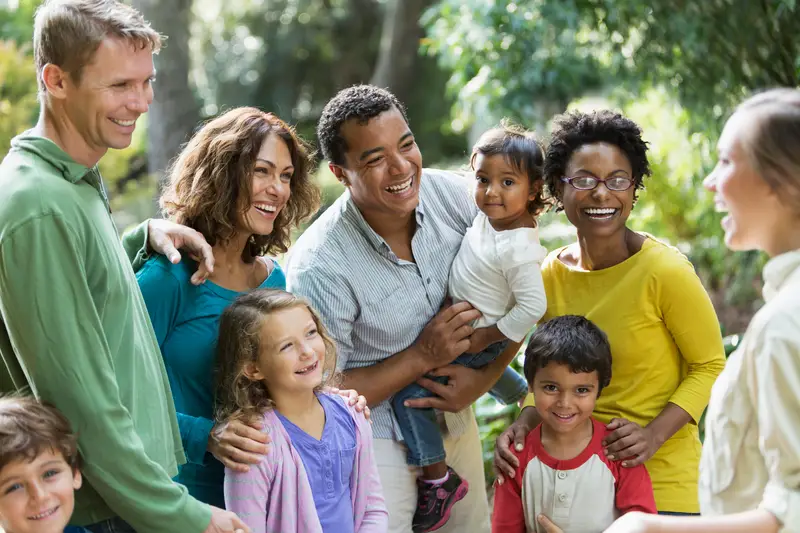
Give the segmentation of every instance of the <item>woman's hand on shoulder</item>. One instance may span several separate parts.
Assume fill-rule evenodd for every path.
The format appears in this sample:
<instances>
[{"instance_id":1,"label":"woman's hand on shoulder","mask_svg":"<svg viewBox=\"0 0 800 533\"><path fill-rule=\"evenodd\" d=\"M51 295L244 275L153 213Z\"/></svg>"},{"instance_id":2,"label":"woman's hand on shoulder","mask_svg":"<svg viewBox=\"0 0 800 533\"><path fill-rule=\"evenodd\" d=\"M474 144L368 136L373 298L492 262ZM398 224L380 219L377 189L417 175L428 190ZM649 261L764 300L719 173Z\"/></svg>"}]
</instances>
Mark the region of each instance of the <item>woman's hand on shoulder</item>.
<instances>
[{"instance_id":1,"label":"woman's hand on shoulder","mask_svg":"<svg viewBox=\"0 0 800 533\"><path fill-rule=\"evenodd\" d=\"M611 433L604 438L602 443L608 460L622 461L622 467L633 467L642 464L651 458L660 447L661 443L651 428L643 427L636 423L623 418L613 418L606 427Z\"/></svg>"},{"instance_id":2,"label":"woman's hand on shoulder","mask_svg":"<svg viewBox=\"0 0 800 533\"><path fill-rule=\"evenodd\" d=\"M269 450L270 437L261 431L262 427L261 422L254 422L246 424L238 420L231 420L214 426L209 436L208 445L208 451L228 468L238 472L244 473L249 471L249 465L260 463Z\"/></svg>"},{"instance_id":3,"label":"woman's hand on shoulder","mask_svg":"<svg viewBox=\"0 0 800 533\"><path fill-rule=\"evenodd\" d=\"M332 386L327 391L333 394L338 394L344 398L349 406L355 406L356 411L362 412L368 421L370 418L370 410L367 404L366 398L362 395L359 395L357 391L350 389L341 390Z\"/></svg>"}]
</instances>

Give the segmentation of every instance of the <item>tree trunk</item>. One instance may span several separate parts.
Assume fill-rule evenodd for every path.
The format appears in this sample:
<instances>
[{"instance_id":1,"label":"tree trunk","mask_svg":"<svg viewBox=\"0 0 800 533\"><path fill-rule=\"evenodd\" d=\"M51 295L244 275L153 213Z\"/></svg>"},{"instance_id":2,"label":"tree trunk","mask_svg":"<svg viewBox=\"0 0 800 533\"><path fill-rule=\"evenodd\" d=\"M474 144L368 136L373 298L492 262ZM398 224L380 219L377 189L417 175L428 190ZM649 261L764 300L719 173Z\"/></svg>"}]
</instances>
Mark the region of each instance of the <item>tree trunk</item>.
<instances>
[{"instance_id":1,"label":"tree trunk","mask_svg":"<svg viewBox=\"0 0 800 533\"><path fill-rule=\"evenodd\" d=\"M182 144L188 139L200 118L198 104L189 82L190 59L189 44L192 0L132 0L132 4L138 9L151 24L153 28L168 37L155 61L157 73L157 80L154 86L154 99L148 114L148 171L158 177L159 182L163 181L164 173L170 162L178 153Z\"/></svg>"},{"instance_id":2,"label":"tree trunk","mask_svg":"<svg viewBox=\"0 0 800 533\"><path fill-rule=\"evenodd\" d=\"M371 80L371 84L387 88L393 92L401 102L405 102L415 75L414 71L418 54L419 42L422 32L419 22L423 10L433 2L429 0L389 0L386 5L378 61Z\"/></svg>"}]
</instances>

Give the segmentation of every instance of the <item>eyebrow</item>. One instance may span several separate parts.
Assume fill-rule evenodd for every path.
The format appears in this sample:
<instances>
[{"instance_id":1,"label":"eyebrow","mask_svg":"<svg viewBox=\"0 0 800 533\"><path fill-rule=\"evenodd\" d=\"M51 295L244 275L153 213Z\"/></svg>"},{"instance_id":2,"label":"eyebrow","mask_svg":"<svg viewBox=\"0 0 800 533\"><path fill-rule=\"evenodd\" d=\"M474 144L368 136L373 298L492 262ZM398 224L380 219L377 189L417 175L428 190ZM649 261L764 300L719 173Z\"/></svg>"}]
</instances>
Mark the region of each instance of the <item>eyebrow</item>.
<instances>
[{"instance_id":1,"label":"eyebrow","mask_svg":"<svg viewBox=\"0 0 800 533\"><path fill-rule=\"evenodd\" d=\"M261 158L256 158L256 162L260 162L265 164L274 169L277 168L275 164L271 161ZM289 169L294 169L293 165L290 164L285 167L284 170Z\"/></svg>"},{"instance_id":2,"label":"eyebrow","mask_svg":"<svg viewBox=\"0 0 800 533\"><path fill-rule=\"evenodd\" d=\"M384 147L378 147L370 149L363 151L359 157L359 161L362 161L367 158L376 153L385 151ZM403 135L402 135L398 142L400 144L410 137L413 137L413 133L409 130Z\"/></svg>"},{"instance_id":3,"label":"eyebrow","mask_svg":"<svg viewBox=\"0 0 800 533\"><path fill-rule=\"evenodd\" d=\"M595 173L589 170L582 168L575 170L575 173L579 173L581 172L589 174L595 177ZM629 174L626 170L622 169L617 169L607 174L610 175L615 174L621 172L625 173L626 175Z\"/></svg>"}]
</instances>

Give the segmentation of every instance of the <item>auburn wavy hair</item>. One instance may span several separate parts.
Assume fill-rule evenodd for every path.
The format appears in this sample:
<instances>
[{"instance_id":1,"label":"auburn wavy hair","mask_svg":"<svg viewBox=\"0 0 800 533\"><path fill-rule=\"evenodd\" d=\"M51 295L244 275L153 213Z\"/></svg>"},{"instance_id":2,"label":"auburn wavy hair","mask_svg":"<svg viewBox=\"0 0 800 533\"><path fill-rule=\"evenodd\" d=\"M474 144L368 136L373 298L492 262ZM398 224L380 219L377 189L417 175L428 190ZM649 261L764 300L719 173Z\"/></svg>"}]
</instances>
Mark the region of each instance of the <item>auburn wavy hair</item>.
<instances>
[{"instance_id":1,"label":"auburn wavy hair","mask_svg":"<svg viewBox=\"0 0 800 533\"><path fill-rule=\"evenodd\" d=\"M325 346L325 357L323 365L323 379L317 389L337 384L338 378L336 371L336 345L327 332L319 315L306 300L285 291L276 289L255 289L238 297L223 313L220 320L220 332L217 347L217 373L216 380L215 417L220 423L232 420L250 421L274 406L265 382L249 378L246 372L248 365L257 362L261 352L261 332L264 321L273 313L298 307L306 307L313 319Z\"/></svg>"},{"instance_id":2,"label":"auburn wavy hair","mask_svg":"<svg viewBox=\"0 0 800 533\"><path fill-rule=\"evenodd\" d=\"M252 262L256 256L273 255L286 252L290 245L290 231L313 215L319 207L320 191L311 181L309 174L313 161L308 145L296 135L293 129L276 116L251 107L241 107L229 111L209 121L192 137L171 166L168 183L161 196L159 202L165 217L199 231L211 245L230 240L251 204L253 177L258 152L269 135L278 135L288 146L294 170L290 183L290 198L275 220L273 231L268 235L253 235L242 253L244 262Z\"/></svg>"}]
</instances>

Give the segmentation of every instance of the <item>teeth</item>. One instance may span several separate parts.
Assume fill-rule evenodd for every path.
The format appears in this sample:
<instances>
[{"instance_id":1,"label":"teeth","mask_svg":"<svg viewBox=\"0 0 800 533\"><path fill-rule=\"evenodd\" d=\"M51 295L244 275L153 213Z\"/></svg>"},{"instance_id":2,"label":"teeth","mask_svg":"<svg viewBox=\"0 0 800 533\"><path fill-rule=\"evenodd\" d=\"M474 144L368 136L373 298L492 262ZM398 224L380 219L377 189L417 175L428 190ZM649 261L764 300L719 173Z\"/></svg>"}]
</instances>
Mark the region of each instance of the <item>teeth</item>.
<instances>
[{"instance_id":1,"label":"teeth","mask_svg":"<svg viewBox=\"0 0 800 533\"><path fill-rule=\"evenodd\" d=\"M387 192L395 193L402 192L408 189L411 185L413 178L409 178L409 179L402 183L398 185L394 185L386 188Z\"/></svg>"},{"instance_id":2,"label":"teeth","mask_svg":"<svg viewBox=\"0 0 800 533\"><path fill-rule=\"evenodd\" d=\"M316 362L312 364L296 372L296 373L301 374L303 374L308 373L316 368L318 362Z\"/></svg>"},{"instance_id":3,"label":"teeth","mask_svg":"<svg viewBox=\"0 0 800 533\"><path fill-rule=\"evenodd\" d=\"M254 204L254 206L260 210L269 212L273 213L277 211L277 207L273 205L261 203Z\"/></svg>"},{"instance_id":4,"label":"teeth","mask_svg":"<svg viewBox=\"0 0 800 533\"><path fill-rule=\"evenodd\" d=\"M584 210L587 214L594 215L611 215L615 213L617 209L611 208L589 208Z\"/></svg>"},{"instance_id":5,"label":"teeth","mask_svg":"<svg viewBox=\"0 0 800 533\"><path fill-rule=\"evenodd\" d=\"M30 517L30 519L37 520L44 518L51 515L57 511L58 507L51 509L39 514Z\"/></svg>"},{"instance_id":6,"label":"teeth","mask_svg":"<svg viewBox=\"0 0 800 533\"><path fill-rule=\"evenodd\" d=\"M136 120L123 120L111 119L112 121L113 122L119 125L127 127L135 124Z\"/></svg>"}]
</instances>

